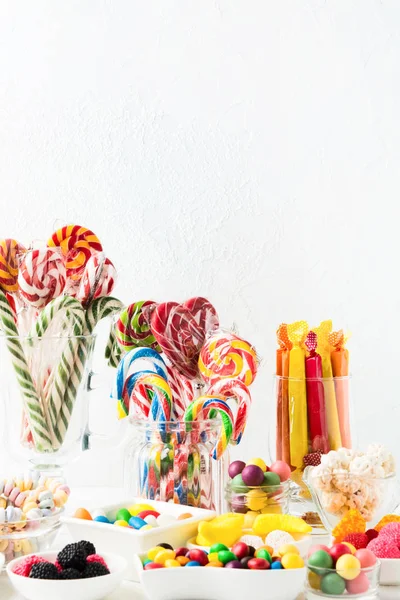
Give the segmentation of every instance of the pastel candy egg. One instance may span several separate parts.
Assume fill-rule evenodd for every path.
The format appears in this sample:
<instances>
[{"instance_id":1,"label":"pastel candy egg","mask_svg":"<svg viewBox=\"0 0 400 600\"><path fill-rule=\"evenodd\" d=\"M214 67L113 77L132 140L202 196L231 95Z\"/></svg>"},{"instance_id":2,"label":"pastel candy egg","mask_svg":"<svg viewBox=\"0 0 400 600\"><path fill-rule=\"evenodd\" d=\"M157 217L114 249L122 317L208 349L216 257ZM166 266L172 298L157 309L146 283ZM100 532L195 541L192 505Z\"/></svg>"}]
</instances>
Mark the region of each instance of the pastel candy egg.
<instances>
[{"instance_id":1,"label":"pastel candy egg","mask_svg":"<svg viewBox=\"0 0 400 600\"><path fill-rule=\"evenodd\" d=\"M322 577L320 586L323 593L330 595L342 595L346 588L345 580L336 573L328 573Z\"/></svg>"},{"instance_id":2,"label":"pastel candy egg","mask_svg":"<svg viewBox=\"0 0 400 600\"><path fill-rule=\"evenodd\" d=\"M71 492L69 486L65 484L59 486L58 490L63 491L69 496Z\"/></svg>"},{"instance_id":3,"label":"pastel candy egg","mask_svg":"<svg viewBox=\"0 0 400 600\"><path fill-rule=\"evenodd\" d=\"M341 556L338 560L336 564L336 570L339 575L343 578L347 580L352 580L356 578L360 573L361 567L360 560L355 556L348 554Z\"/></svg>"},{"instance_id":4,"label":"pastel candy egg","mask_svg":"<svg viewBox=\"0 0 400 600\"><path fill-rule=\"evenodd\" d=\"M147 524L153 526L151 527L156 527L157 525L157 518L153 515L149 515L145 517L144 520Z\"/></svg>"},{"instance_id":5,"label":"pastel candy egg","mask_svg":"<svg viewBox=\"0 0 400 600\"><path fill-rule=\"evenodd\" d=\"M16 498L14 503L16 507L21 508L23 505L27 497L27 493L25 492L21 492Z\"/></svg>"},{"instance_id":6,"label":"pastel candy egg","mask_svg":"<svg viewBox=\"0 0 400 600\"><path fill-rule=\"evenodd\" d=\"M331 569L333 566L333 560L329 553L323 550L317 550L308 558L308 562L310 566L310 568L314 567L318 568L314 571L321 575L322 573L321 569Z\"/></svg>"},{"instance_id":7,"label":"pastel candy egg","mask_svg":"<svg viewBox=\"0 0 400 600\"><path fill-rule=\"evenodd\" d=\"M133 528L137 530L141 529L143 527L149 525L144 520L139 517L135 516L131 516L129 520L129 525ZM154 561L157 562L159 561Z\"/></svg>"},{"instance_id":8,"label":"pastel candy egg","mask_svg":"<svg viewBox=\"0 0 400 600\"><path fill-rule=\"evenodd\" d=\"M121 509L117 511L116 516L116 520L123 520L127 522L129 522L131 515L130 511L127 511L129 510L125 508L121 508Z\"/></svg>"},{"instance_id":9,"label":"pastel candy egg","mask_svg":"<svg viewBox=\"0 0 400 600\"><path fill-rule=\"evenodd\" d=\"M366 574L362 572L354 579L352 580L347 580L345 583L348 594L363 594L369 590L370 584L369 580Z\"/></svg>"},{"instance_id":10,"label":"pastel candy egg","mask_svg":"<svg viewBox=\"0 0 400 600\"><path fill-rule=\"evenodd\" d=\"M40 509L36 508L35 508L33 509L32 509L26 513L26 516L28 520L34 520L41 519L42 517L42 512Z\"/></svg>"},{"instance_id":11,"label":"pastel candy egg","mask_svg":"<svg viewBox=\"0 0 400 600\"><path fill-rule=\"evenodd\" d=\"M25 502L23 506L23 512L27 514L29 511L37 508L37 503L32 501L29 501L29 500Z\"/></svg>"},{"instance_id":12,"label":"pastel candy egg","mask_svg":"<svg viewBox=\"0 0 400 600\"><path fill-rule=\"evenodd\" d=\"M11 502L15 502L16 498L17 498L21 491L19 487L15 487L11 492L9 495L9 501Z\"/></svg>"},{"instance_id":13,"label":"pastel candy egg","mask_svg":"<svg viewBox=\"0 0 400 600\"><path fill-rule=\"evenodd\" d=\"M95 516L93 520L96 522L104 523L109 524L110 522L106 516L102 515L97 515L99 516Z\"/></svg>"},{"instance_id":14,"label":"pastel candy egg","mask_svg":"<svg viewBox=\"0 0 400 600\"><path fill-rule=\"evenodd\" d=\"M3 494L4 492L4 496L8 498L12 491L14 487L14 481L12 480L7 480L6 485L5 483Z\"/></svg>"},{"instance_id":15,"label":"pastel candy egg","mask_svg":"<svg viewBox=\"0 0 400 600\"><path fill-rule=\"evenodd\" d=\"M39 508L44 509L49 509L54 508L54 503L53 499L46 498L46 499L39 502Z\"/></svg>"},{"instance_id":16,"label":"pastel candy egg","mask_svg":"<svg viewBox=\"0 0 400 600\"><path fill-rule=\"evenodd\" d=\"M157 525L161 527L170 525L176 522L176 517L172 515L166 514L162 514L157 517Z\"/></svg>"},{"instance_id":17,"label":"pastel candy egg","mask_svg":"<svg viewBox=\"0 0 400 600\"><path fill-rule=\"evenodd\" d=\"M247 493L246 498L246 504L248 508L252 511L258 511L264 509L268 503L267 494L259 489L252 489Z\"/></svg>"},{"instance_id":18,"label":"pastel candy egg","mask_svg":"<svg viewBox=\"0 0 400 600\"><path fill-rule=\"evenodd\" d=\"M54 495L54 502L55 506L60 507L64 506L68 500L68 496L65 492L61 490L57 490Z\"/></svg>"},{"instance_id":19,"label":"pastel candy egg","mask_svg":"<svg viewBox=\"0 0 400 600\"><path fill-rule=\"evenodd\" d=\"M128 523L124 520L116 520L114 523L115 526L126 527L128 527Z\"/></svg>"},{"instance_id":20,"label":"pastel candy egg","mask_svg":"<svg viewBox=\"0 0 400 600\"><path fill-rule=\"evenodd\" d=\"M7 505L7 500L5 498L1 497L0 498L0 508L5 509Z\"/></svg>"}]
</instances>

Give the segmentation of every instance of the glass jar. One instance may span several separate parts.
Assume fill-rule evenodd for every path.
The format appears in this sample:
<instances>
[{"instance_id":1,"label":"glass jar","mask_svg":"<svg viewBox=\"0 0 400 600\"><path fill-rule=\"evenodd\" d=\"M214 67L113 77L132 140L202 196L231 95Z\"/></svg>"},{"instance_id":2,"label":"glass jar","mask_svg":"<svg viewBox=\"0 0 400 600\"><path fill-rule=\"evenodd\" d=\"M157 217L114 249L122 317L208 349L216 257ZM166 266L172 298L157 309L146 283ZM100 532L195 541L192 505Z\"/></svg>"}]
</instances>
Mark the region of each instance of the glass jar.
<instances>
[{"instance_id":1,"label":"glass jar","mask_svg":"<svg viewBox=\"0 0 400 600\"><path fill-rule=\"evenodd\" d=\"M88 448L89 428L89 408L88 393L90 389L91 365L96 336L92 335L85 336L11 337L0 335L0 415L1 439L9 455L19 462L26 462L28 467L59 474L63 466L77 458L82 450Z\"/></svg>"},{"instance_id":2,"label":"glass jar","mask_svg":"<svg viewBox=\"0 0 400 600\"><path fill-rule=\"evenodd\" d=\"M321 455L341 447L352 448L354 443L354 432L350 385L351 377L313 378L297 379L288 377L274 376L274 409L270 432L270 460L283 460L292 467L292 484L290 512L304 518L313 528L314 533L321 534L325 529L309 490L303 480L303 472L306 467L319 465Z\"/></svg>"},{"instance_id":3,"label":"glass jar","mask_svg":"<svg viewBox=\"0 0 400 600\"><path fill-rule=\"evenodd\" d=\"M279 485L250 487L234 485L230 480L226 487L226 492L227 508L229 512L245 514L249 512L260 514L287 514L289 510L289 501L290 481L288 480Z\"/></svg>"},{"instance_id":4,"label":"glass jar","mask_svg":"<svg viewBox=\"0 0 400 600\"><path fill-rule=\"evenodd\" d=\"M378 596L380 568L381 564L378 558L376 564L371 567L361 568L359 574L355 577L350 571L347 575L344 570L342 572L333 568L330 569L317 567L306 564L306 573L305 591L307 600L315 600L319 598L333 599L338 598L350 598L366 600L375 600ZM348 580L349 575L354 578Z\"/></svg>"},{"instance_id":5,"label":"glass jar","mask_svg":"<svg viewBox=\"0 0 400 600\"><path fill-rule=\"evenodd\" d=\"M210 455L220 435L222 424L218 419L188 422L181 421L171 422L150 422L129 417L129 439L125 453L124 472L124 480L127 493L132 496L215 510L220 513L224 512L224 489L227 478L227 470L229 463L229 453L227 449L219 460L214 460Z\"/></svg>"}]
</instances>

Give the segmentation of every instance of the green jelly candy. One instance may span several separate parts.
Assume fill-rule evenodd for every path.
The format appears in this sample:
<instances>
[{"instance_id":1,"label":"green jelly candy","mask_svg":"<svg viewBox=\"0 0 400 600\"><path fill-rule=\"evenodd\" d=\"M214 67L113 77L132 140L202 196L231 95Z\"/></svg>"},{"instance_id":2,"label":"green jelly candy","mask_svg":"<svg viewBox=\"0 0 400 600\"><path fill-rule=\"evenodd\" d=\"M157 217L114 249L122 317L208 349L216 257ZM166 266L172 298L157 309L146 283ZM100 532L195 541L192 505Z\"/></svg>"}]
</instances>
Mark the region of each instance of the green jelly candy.
<instances>
[{"instance_id":1,"label":"green jelly candy","mask_svg":"<svg viewBox=\"0 0 400 600\"><path fill-rule=\"evenodd\" d=\"M237 556L232 552L228 550L220 550L218 553L218 560L225 565L229 562L237 560Z\"/></svg>"},{"instance_id":2,"label":"green jelly candy","mask_svg":"<svg viewBox=\"0 0 400 600\"><path fill-rule=\"evenodd\" d=\"M326 594L331 595L339 595L343 594L346 588L345 581L341 576L336 573L330 573L323 576L321 583L321 591Z\"/></svg>"},{"instance_id":3,"label":"green jelly candy","mask_svg":"<svg viewBox=\"0 0 400 600\"><path fill-rule=\"evenodd\" d=\"M128 522L131 517L131 515L129 511L127 509L123 508L116 513L116 519L117 521L120 520Z\"/></svg>"},{"instance_id":4,"label":"green jelly candy","mask_svg":"<svg viewBox=\"0 0 400 600\"><path fill-rule=\"evenodd\" d=\"M216 543L210 547L210 553L217 553L220 551L229 551L229 548L225 545L221 543Z\"/></svg>"},{"instance_id":5,"label":"green jelly candy","mask_svg":"<svg viewBox=\"0 0 400 600\"><path fill-rule=\"evenodd\" d=\"M308 559L308 564L311 570L320 575L322 575L325 569L331 569L333 566L333 560L331 556L326 551L322 550L318 550L311 555ZM315 569L311 568L315 566Z\"/></svg>"},{"instance_id":6,"label":"green jelly candy","mask_svg":"<svg viewBox=\"0 0 400 600\"><path fill-rule=\"evenodd\" d=\"M235 492L244 494L248 492L249 488L246 486L244 482L241 474L237 474L231 481L232 490Z\"/></svg>"},{"instance_id":7,"label":"green jelly candy","mask_svg":"<svg viewBox=\"0 0 400 600\"><path fill-rule=\"evenodd\" d=\"M262 558L266 560L270 563L272 562L272 559L270 553L265 549L261 549L256 552L256 557L258 558Z\"/></svg>"}]
</instances>

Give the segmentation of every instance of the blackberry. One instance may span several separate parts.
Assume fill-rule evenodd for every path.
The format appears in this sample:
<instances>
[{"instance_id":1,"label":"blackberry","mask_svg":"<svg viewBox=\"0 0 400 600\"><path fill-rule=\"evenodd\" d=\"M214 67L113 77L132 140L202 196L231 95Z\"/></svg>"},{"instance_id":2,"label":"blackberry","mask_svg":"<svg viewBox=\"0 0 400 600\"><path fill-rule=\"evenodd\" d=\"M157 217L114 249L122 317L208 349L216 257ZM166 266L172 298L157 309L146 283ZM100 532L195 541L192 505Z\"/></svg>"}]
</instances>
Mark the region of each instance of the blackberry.
<instances>
[{"instance_id":1,"label":"blackberry","mask_svg":"<svg viewBox=\"0 0 400 600\"><path fill-rule=\"evenodd\" d=\"M59 574L54 564L46 562L38 563L33 565L30 571L29 576L30 578L41 579L59 579Z\"/></svg>"},{"instance_id":2,"label":"blackberry","mask_svg":"<svg viewBox=\"0 0 400 600\"><path fill-rule=\"evenodd\" d=\"M69 544L58 554L57 559L58 563L65 569L73 568L79 571L84 571L86 564L86 553L84 549L74 542L73 544Z\"/></svg>"},{"instance_id":3,"label":"blackberry","mask_svg":"<svg viewBox=\"0 0 400 600\"><path fill-rule=\"evenodd\" d=\"M85 552L86 556L86 557L93 554L96 554L96 548L91 542L83 540L79 542L78 541L77 546L80 548Z\"/></svg>"},{"instance_id":4,"label":"blackberry","mask_svg":"<svg viewBox=\"0 0 400 600\"><path fill-rule=\"evenodd\" d=\"M83 579L84 578L89 578L107 575L111 573L110 572L108 568L104 567L101 563L96 562L92 562L86 565L86 567L82 574Z\"/></svg>"},{"instance_id":5,"label":"blackberry","mask_svg":"<svg viewBox=\"0 0 400 600\"><path fill-rule=\"evenodd\" d=\"M71 580L78 579L82 578L82 573L77 570L78 569L70 568L66 568L68 569L64 569L60 574L59 572L59 579L64 580Z\"/></svg>"}]
</instances>

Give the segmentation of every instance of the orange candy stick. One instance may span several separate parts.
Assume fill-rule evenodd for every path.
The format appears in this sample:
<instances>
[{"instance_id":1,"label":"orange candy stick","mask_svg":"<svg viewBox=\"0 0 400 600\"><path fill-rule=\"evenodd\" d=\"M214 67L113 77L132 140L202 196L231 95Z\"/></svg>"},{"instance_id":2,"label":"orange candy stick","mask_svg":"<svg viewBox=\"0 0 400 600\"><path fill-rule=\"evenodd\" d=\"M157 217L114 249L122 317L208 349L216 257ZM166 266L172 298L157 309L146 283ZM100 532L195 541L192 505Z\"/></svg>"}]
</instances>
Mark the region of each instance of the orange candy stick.
<instances>
[{"instance_id":1,"label":"orange candy stick","mask_svg":"<svg viewBox=\"0 0 400 600\"><path fill-rule=\"evenodd\" d=\"M331 359L331 347L329 343L329 335L332 331L332 320L324 321L317 327L312 330L317 334L318 345L316 351L320 354L322 361L322 372L324 380L325 405L329 444L331 450L336 450L342 447L339 419L333 375Z\"/></svg>"},{"instance_id":2,"label":"orange candy stick","mask_svg":"<svg viewBox=\"0 0 400 600\"><path fill-rule=\"evenodd\" d=\"M347 339L342 330L329 334L329 342L333 349L331 352L332 373L334 378L336 398L342 446L346 448L352 448L350 424L349 397L349 381L347 378L349 374L349 353L345 346Z\"/></svg>"},{"instance_id":3,"label":"orange candy stick","mask_svg":"<svg viewBox=\"0 0 400 600\"><path fill-rule=\"evenodd\" d=\"M303 458L308 452L307 404L305 372L305 353L304 344L308 331L308 324L304 321L299 321L287 326L288 336L293 345L289 353L289 384L288 388L289 400L290 449L290 464L297 468L302 468L303 464Z\"/></svg>"},{"instance_id":4,"label":"orange candy stick","mask_svg":"<svg viewBox=\"0 0 400 600\"><path fill-rule=\"evenodd\" d=\"M292 346L288 336L286 324L281 324L277 331L277 339L279 347L276 356L276 373L279 378L277 385L277 408L276 453L276 459L285 461L290 465L290 440L289 417L288 382L289 370L289 352Z\"/></svg>"}]
</instances>

